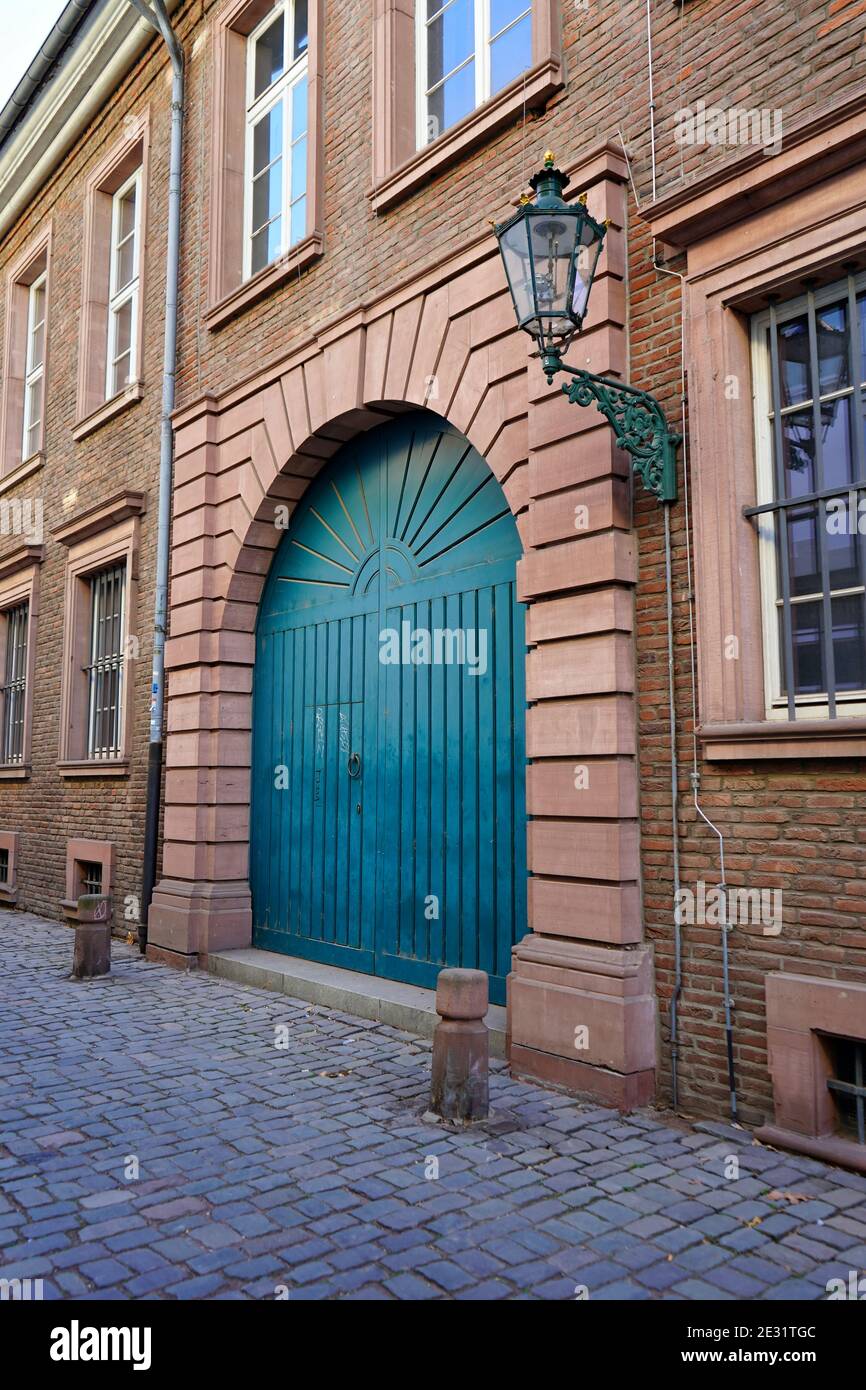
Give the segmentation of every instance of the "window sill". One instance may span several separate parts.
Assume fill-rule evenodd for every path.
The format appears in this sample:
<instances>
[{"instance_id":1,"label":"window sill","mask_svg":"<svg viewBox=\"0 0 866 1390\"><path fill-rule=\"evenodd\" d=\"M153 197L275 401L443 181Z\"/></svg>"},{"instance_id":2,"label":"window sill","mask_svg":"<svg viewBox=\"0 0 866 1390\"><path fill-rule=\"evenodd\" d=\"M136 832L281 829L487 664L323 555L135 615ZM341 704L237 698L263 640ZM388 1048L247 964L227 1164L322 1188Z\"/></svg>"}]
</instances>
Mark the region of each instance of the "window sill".
<instances>
[{"instance_id":1,"label":"window sill","mask_svg":"<svg viewBox=\"0 0 866 1390\"><path fill-rule=\"evenodd\" d=\"M740 761L845 757L866 757L866 718L788 722L769 721L753 724L716 724L699 727L698 734L707 761Z\"/></svg>"},{"instance_id":2,"label":"window sill","mask_svg":"<svg viewBox=\"0 0 866 1390\"><path fill-rule=\"evenodd\" d=\"M128 758L107 760L63 760L58 763L58 768L61 776L67 778L83 778L124 777L129 776L130 767Z\"/></svg>"},{"instance_id":3,"label":"window sill","mask_svg":"<svg viewBox=\"0 0 866 1390\"><path fill-rule=\"evenodd\" d=\"M323 252L323 238L321 232L314 231L277 261L258 272L209 308L203 317L210 331L216 330L315 261Z\"/></svg>"},{"instance_id":4,"label":"window sill","mask_svg":"<svg viewBox=\"0 0 866 1390\"><path fill-rule=\"evenodd\" d=\"M30 778L31 772L31 768L29 764L19 763L21 764L0 764L0 780L10 781L11 780L26 780Z\"/></svg>"},{"instance_id":5,"label":"window sill","mask_svg":"<svg viewBox=\"0 0 866 1390\"><path fill-rule=\"evenodd\" d=\"M0 475L0 494L12 488L17 484L41 469L45 460L44 452L38 452L9 471Z\"/></svg>"},{"instance_id":6,"label":"window sill","mask_svg":"<svg viewBox=\"0 0 866 1390\"><path fill-rule=\"evenodd\" d=\"M72 430L73 440L78 441L86 437L123 411L143 398L145 384L141 379L131 383L122 391L100 406L89 415L77 421Z\"/></svg>"},{"instance_id":7,"label":"window sill","mask_svg":"<svg viewBox=\"0 0 866 1390\"><path fill-rule=\"evenodd\" d=\"M553 94L563 86L564 79L561 62L552 57L536 65L417 153L374 186L369 194L374 213L382 212L396 204L501 127L513 120L526 109L542 108Z\"/></svg>"},{"instance_id":8,"label":"window sill","mask_svg":"<svg viewBox=\"0 0 866 1390\"><path fill-rule=\"evenodd\" d=\"M0 903L7 907L11 907L15 905L17 900L17 885L0 885Z\"/></svg>"}]
</instances>

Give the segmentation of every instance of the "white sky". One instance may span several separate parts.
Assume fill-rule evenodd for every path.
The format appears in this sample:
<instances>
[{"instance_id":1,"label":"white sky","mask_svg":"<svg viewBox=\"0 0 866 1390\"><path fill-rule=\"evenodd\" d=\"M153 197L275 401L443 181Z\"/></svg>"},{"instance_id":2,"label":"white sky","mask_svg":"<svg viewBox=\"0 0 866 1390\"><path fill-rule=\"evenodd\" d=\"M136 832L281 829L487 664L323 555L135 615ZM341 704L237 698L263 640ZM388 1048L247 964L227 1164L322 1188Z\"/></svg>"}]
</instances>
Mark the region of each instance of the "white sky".
<instances>
[{"instance_id":1,"label":"white sky","mask_svg":"<svg viewBox=\"0 0 866 1390\"><path fill-rule=\"evenodd\" d=\"M4 106L57 19L65 7L65 0L4 0L0 0L0 110Z\"/></svg>"}]
</instances>

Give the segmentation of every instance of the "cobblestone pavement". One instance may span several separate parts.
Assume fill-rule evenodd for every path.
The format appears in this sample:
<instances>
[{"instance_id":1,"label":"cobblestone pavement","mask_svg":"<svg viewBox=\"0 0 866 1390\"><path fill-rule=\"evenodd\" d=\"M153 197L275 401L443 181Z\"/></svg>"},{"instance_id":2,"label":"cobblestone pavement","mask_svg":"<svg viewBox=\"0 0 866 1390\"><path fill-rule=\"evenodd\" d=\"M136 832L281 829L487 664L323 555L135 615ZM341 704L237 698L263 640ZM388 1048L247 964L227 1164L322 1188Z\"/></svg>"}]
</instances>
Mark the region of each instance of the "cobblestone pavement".
<instances>
[{"instance_id":1,"label":"cobblestone pavement","mask_svg":"<svg viewBox=\"0 0 866 1390\"><path fill-rule=\"evenodd\" d=\"M42 1278L45 1297L573 1299L582 1286L591 1299L816 1299L826 1295L826 1281L866 1269L866 1178L764 1148L719 1124L699 1133L648 1111L628 1117L510 1079L500 1066L492 1079L493 1118L485 1126L458 1133L422 1120L429 1073L429 1044L392 1029L203 975L182 976L115 941L113 976L83 985L69 981L73 937L67 927L4 911L0 915L0 1278ZM732 1154L739 1160L739 1179L725 1177Z\"/></svg>"}]
</instances>

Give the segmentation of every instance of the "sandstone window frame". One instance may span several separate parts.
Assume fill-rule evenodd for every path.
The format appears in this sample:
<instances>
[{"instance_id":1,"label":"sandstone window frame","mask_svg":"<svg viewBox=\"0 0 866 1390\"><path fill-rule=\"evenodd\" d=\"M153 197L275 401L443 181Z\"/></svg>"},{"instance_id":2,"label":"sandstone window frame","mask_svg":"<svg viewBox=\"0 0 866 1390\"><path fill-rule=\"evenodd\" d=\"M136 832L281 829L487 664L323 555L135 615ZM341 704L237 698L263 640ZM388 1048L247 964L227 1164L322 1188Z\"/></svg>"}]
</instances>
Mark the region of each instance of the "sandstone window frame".
<instances>
[{"instance_id":1,"label":"sandstone window frame","mask_svg":"<svg viewBox=\"0 0 866 1390\"><path fill-rule=\"evenodd\" d=\"M39 611L39 578L44 552L42 545L25 544L18 547L0 561L0 680L6 666L7 627L5 615L23 604L27 604L27 635L22 742L21 758L11 762L0 762L0 780L24 780L30 777L31 767L33 704L36 668L36 651Z\"/></svg>"},{"instance_id":2,"label":"sandstone window frame","mask_svg":"<svg viewBox=\"0 0 866 1390\"><path fill-rule=\"evenodd\" d=\"M323 214L324 167L323 150L324 120L324 0L309 0L306 63L307 97L306 204L305 235L284 253L255 273L244 276L248 266L246 244L248 213L247 179L248 123L248 39L276 8L275 0L229 0L216 18L214 42L214 98L208 282L208 306L203 319L213 331L279 286L284 285L324 253Z\"/></svg>"},{"instance_id":3,"label":"sandstone window frame","mask_svg":"<svg viewBox=\"0 0 866 1390\"><path fill-rule=\"evenodd\" d=\"M144 396L144 323L149 147L150 128L149 111L129 119L124 133L87 177L85 188L81 313L78 366L76 420L71 433L76 441L82 439ZM139 178L137 203L136 296L138 308L132 334L131 379L119 390L109 395L109 356L111 344L111 314L116 195L129 185L136 174Z\"/></svg>"},{"instance_id":4,"label":"sandstone window frame","mask_svg":"<svg viewBox=\"0 0 866 1390\"><path fill-rule=\"evenodd\" d=\"M375 0L373 39L373 157L372 188L369 195L373 210L379 214L398 203L500 128L519 117L526 110L539 110L565 83L560 30L560 0L532 0L532 62L525 72L499 91L487 97L464 118L443 131L435 140L418 149L421 118L419 107L420 77L416 60L416 27L419 23L415 0Z\"/></svg>"},{"instance_id":5,"label":"sandstone window frame","mask_svg":"<svg viewBox=\"0 0 866 1390\"><path fill-rule=\"evenodd\" d=\"M44 461L51 299L51 273L53 226L50 221L26 246L10 267L6 281L2 403L0 403L0 487L5 488L34 471ZM25 454L25 435L31 290L39 281L45 284L43 356L39 396L39 427L36 447Z\"/></svg>"},{"instance_id":6,"label":"sandstone window frame","mask_svg":"<svg viewBox=\"0 0 866 1390\"><path fill-rule=\"evenodd\" d=\"M62 659L58 767L62 777L124 776L129 775L135 681L130 664L131 640L137 630L140 535L140 519L147 505L143 494L125 490L52 532L56 540L68 549L64 593L64 634ZM125 565L123 641L125 654L121 698L119 750L115 757L95 757L88 754L89 681L87 672L92 650L92 578L101 572L119 565Z\"/></svg>"},{"instance_id":7,"label":"sandstone window frame","mask_svg":"<svg viewBox=\"0 0 866 1390\"><path fill-rule=\"evenodd\" d=\"M65 888L66 896L61 905L69 916L75 916L79 896L83 896L83 886L81 880L83 866L87 864L98 864L101 869L102 880L101 889L102 894L110 895L112 891L115 862L115 847L114 842L75 837L67 841L65 871Z\"/></svg>"},{"instance_id":8,"label":"sandstone window frame","mask_svg":"<svg viewBox=\"0 0 866 1390\"><path fill-rule=\"evenodd\" d=\"M755 525L743 512L757 505L757 486L751 320L773 297L780 301L800 294L807 279L819 287L844 278L848 264L866 270L866 95L861 94L788 129L780 153L749 150L641 211L656 239L656 255L670 262L673 247L688 252L683 282L684 333L688 379L690 501L693 519L699 724L696 732L705 758L711 762L866 757L866 720L860 717L767 719L759 551Z\"/></svg>"}]
</instances>

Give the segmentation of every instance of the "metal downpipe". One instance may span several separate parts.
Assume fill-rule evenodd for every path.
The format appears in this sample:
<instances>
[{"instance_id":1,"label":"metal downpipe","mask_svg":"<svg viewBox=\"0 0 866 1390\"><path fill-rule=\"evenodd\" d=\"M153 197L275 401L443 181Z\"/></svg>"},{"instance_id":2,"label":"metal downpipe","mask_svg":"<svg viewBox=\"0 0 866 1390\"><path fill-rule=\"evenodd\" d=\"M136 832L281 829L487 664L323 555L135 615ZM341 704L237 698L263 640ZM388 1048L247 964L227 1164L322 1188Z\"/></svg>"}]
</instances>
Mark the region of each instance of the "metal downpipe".
<instances>
[{"instance_id":1,"label":"metal downpipe","mask_svg":"<svg viewBox=\"0 0 866 1390\"><path fill-rule=\"evenodd\" d=\"M677 724L675 700L675 670L672 589L672 564L670 514L671 503L664 503L665 570L668 670L668 686L671 763L672 855L673 871L675 975L669 1010L670 1028L672 1107L678 1109L678 1003L682 988L680 898L680 860L678 818Z\"/></svg>"},{"instance_id":2,"label":"metal downpipe","mask_svg":"<svg viewBox=\"0 0 866 1390\"><path fill-rule=\"evenodd\" d=\"M163 756L164 674L168 600L169 554L173 460L173 435L171 417L175 403L181 208L181 176L184 82L183 52L167 16L163 0L129 0L163 37L172 62L172 89L167 234L165 316L162 403L160 425L159 493L147 793L139 940L140 954L146 953L148 916L156 878Z\"/></svg>"}]
</instances>

